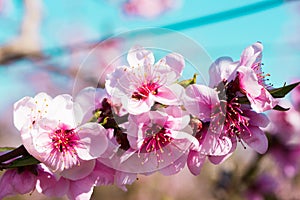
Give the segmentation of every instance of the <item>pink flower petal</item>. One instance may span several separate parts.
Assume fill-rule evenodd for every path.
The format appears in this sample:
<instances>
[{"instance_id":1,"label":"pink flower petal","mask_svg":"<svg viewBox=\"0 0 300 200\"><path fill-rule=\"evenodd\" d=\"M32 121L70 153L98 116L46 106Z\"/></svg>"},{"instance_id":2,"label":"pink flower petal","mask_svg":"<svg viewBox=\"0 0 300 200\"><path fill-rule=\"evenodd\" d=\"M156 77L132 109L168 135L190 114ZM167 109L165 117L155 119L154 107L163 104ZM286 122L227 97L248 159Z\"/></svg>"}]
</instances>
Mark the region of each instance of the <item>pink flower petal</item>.
<instances>
[{"instance_id":1,"label":"pink flower petal","mask_svg":"<svg viewBox=\"0 0 300 200\"><path fill-rule=\"evenodd\" d=\"M250 102L252 109L257 112L264 112L272 109L277 105L279 101L273 97L272 96L265 88L262 88L261 91L260 96L256 97L252 97L251 94L247 94L247 96Z\"/></svg>"},{"instance_id":2,"label":"pink flower petal","mask_svg":"<svg viewBox=\"0 0 300 200\"><path fill-rule=\"evenodd\" d=\"M98 186L105 185L109 185L114 184L114 179L116 171L116 170L111 168L97 160L96 161L96 165L91 175L89 176L94 176L97 181L96 185Z\"/></svg>"},{"instance_id":3,"label":"pink flower petal","mask_svg":"<svg viewBox=\"0 0 300 200\"><path fill-rule=\"evenodd\" d=\"M137 174L135 173L130 173L119 171L117 171L115 175L115 184L124 191L127 191L126 185L131 185L135 180L136 182L137 177Z\"/></svg>"},{"instance_id":4,"label":"pink flower petal","mask_svg":"<svg viewBox=\"0 0 300 200\"><path fill-rule=\"evenodd\" d=\"M16 170L8 170L4 172L0 180L0 189L1 187L0 194L0 199L2 199L7 196L14 195L17 193L15 192L12 184L9 184L12 180L15 174L17 173Z\"/></svg>"},{"instance_id":5,"label":"pink flower petal","mask_svg":"<svg viewBox=\"0 0 300 200\"><path fill-rule=\"evenodd\" d=\"M134 67L143 66L153 65L155 61L153 53L151 51L147 50L140 46L135 46L129 50L129 52L127 56L127 60L130 66L130 67Z\"/></svg>"},{"instance_id":6,"label":"pink flower petal","mask_svg":"<svg viewBox=\"0 0 300 200\"><path fill-rule=\"evenodd\" d=\"M177 140L172 142L174 143L173 144L180 148L182 150L188 150L190 147L197 148L199 147L199 141L192 135L182 131L172 131L172 137Z\"/></svg>"},{"instance_id":7,"label":"pink flower petal","mask_svg":"<svg viewBox=\"0 0 300 200\"><path fill-rule=\"evenodd\" d=\"M178 79L179 79L182 74L183 69L185 66L185 62L183 56L179 54L175 53L171 53L158 61L155 65L158 66L158 71L161 69L159 66L162 65L164 70L162 73L171 73L169 74L168 75L168 81L173 82L174 82ZM175 74L172 74L172 72L175 72Z\"/></svg>"},{"instance_id":8,"label":"pink flower petal","mask_svg":"<svg viewBox=\"0 0 300 200\"><path fill-rule=\"evenodd\" d=\"M68 199L73 200L86 200L91 198L93 191L95 183L94 180L90 179L88 177L83 179L75 181L70 181L69 191L68 191L67 195Z\"/></svg>"},{"instance_id":9,"label":"pink flower petal","mask_svg":"<svg viewBox=\"0 0 300 200\"><path fill-rule=\"evenodd\" d=\"M179 87L175 88L179 90L176 91L172 90L169 88L165 86L166 87L162 87L158 88L157 93L156 95L153 95L154 100L160 103L167 105L176 105L180 104L180 101L177 95L177 94L181 93L181 92L183 88ZM175 89L174 87L173 89Z\"/></svg>"},{"instance_id":10,"label":"pink flower petal","mask_svg":"<svg viewBox=\"0 0 300 200\"><path fill-rule=\"evenodd\" d=\"M206 121L210 121L213 110L213 107L218 105L219 104L219 100L217 92L213 89L203 85L201 85L194 84L189 86L186 89L186 94L183 101L184 101L184 105L187 111L192 114L198 117L202 120Z\"/></svg>"},{"instance_id":11,"label":"pink flower petal","mask_svg":"<svg viewBox=\"0 0 300 200\"><path fill-rule=\"evenodd\" d=\"M232 143L231 140L227 137L223 137L221 138L219 134L217 134L212 130L209 129L205 136L204 134L201 142L200 143L200 153L202 154L214 156L220 156L225 155L229 153L232 147Z\"/></svg>"},{"instance_id":12,"label":"pink flower petal","mask_svg":"<svg viewBox=\"0 0 300 200\"><path fill-rule=\"evenodd\" d=\"M32 126L33 122L41 118L46 115L49 109L47 104L51 103L52 99L50 96L45 93L38 93L34 98L30 97L25 97L20 100L14 104L14 123L17 129L20 130L26 125L26 128L30 126Z\"/></svg>"},{"instance_id":13,"label":"pink flower petal","mask_svg":"<svg viewBox=\"0 0 300 200\"><path fill-rule=\"evenodd\" d=\"M171 164L168 166L162 169L160 169L160 174L161 172L164 176L168 176L176 174L181 171L184 167L187 159L187 155L185 154L184 154L181 156Z\"/></svg>"},{"instance_id":14,"label":"pink flower petal","mask_svg":"<svg viewBox=\"0 0 300 200\"><path fill-rule=\"evenodd\" d=\"M224 80L226 80L229 82L234 79L238 65L238 62L233 62L233 60L229 57L220 57L222 58L218 58L210 67L209 72L210 79L209 86L212 87L216 86L221 82Z\"/></svg>"},{"instance_id":15,"label":"pink flower petal","mask_svg":"<svg viewBox=\"0 0 300 200\"><path fill-rule=\"evenodd\" d=\"M88 87L83 89L76 95L75 102L79 103L82 109L85 110L89 110L92 106L94 110L95 109L98 102L102 102L103 98L107 97L107 94L105 90L101 88Z\"/></svg>"},{"instance_id":16,"label":"pink flower petal","mask_svg":"<svg viewBox=\"0 0 300 200\"><path fill-rule=\"evenodd\" d=\"M1 178L0 183L0 189L1 187L0 194L0 199L1 199L7 196L19 194L25 194L30 192L34 190L37 178L36 179L36 175L32 174L31 172L27 171L26 170L20 173L19 173L17 169L11 169L13 170L9 170L5 171Z\"/></svg>"},{"instance_id":17,"label":"pink flower petal","mask_svg":"<svg viewBox=\"0 0 300 200\"><path fill-rule=\"evenodd\" d=\"M15 191L19 194L25 194L30 192L34 190L37 178L36 175L35 175L29 171L26 171L25 169L25 171L19 174L18 171L16 174L11 182L11 183L14 187Z\"/></svg>"},{"instance_id":18,"label":"pink flower petal","mask_svg":"<svg viewBox=\"0 0 300 200\"><path fill-rule=\"evenodd\" d=\"M260 63L261 58L262 54L263 48L262 44L259 42L257 42L252 45L246 48L242 53L240 61L240 65L242 66L246 66L251 68L254 63Z\"/></svg>"},{"instance_id":19,"label":"pink flower petal","mask_svg":"<svg viewBox=\"0 0 300 200\"><path fill-rule=\"evenodd\" d=\"M256 74L254 70L250 68L244 66L240 66L238 70L239 74L239 80L241 89L242 89L247 93L251 94L251 96L256 97L258 97L260 94L263 87L258 83L258 79Z\"/></svg>"},{"instance_id":20,"label":"pink flower petal","mask_svg":"<svg viewBox=\"0 0 300 200\"><path fill-rule=\"evenodd\" d=\"M97 158L103 153L104 153L107 148L108 144L108 140L106 136L106 129L100 125L96 123L86 123L78 128L78 135L80 139L80 145L79 145L75 148L78 155L82 160L89 160Z\"/></svg>"},{"instance_id":21,"label":"pink flower petal","mask_svg":"<svg viewBox=\"0 0 300 200\"><path fill-rule=\"evenodd\" d=\"M55 97L52 101L52 102L49 106L49 110L47 116L48 119L65 122L63 123L73 128L78 126L81 122L83 117L83 113L79 112L75 113L74 110L74 104L72 100L72 96L65 94L64 95L60 95Z\"/></svg>"},{"instance_id":22,"label":"pink flower petal","mask_svg":"<svg viewBox=\"0 0 300 200\"><path fill-rule=\"evenodd\" d=\"M106 90L109 95L118 97L122 96L124 92L123 93L124 88L119 86L124 82L121 82L124 81L126 81L123 83L129 83L127 82L129 81L125 79L128 79L127 75L127 71L132 70L126 66L119 66L111 73L107 75L106 81L105 84L105 88Z\"/></svg>"},{"instance_id":23,"label":"pink flower petal","mask_svg":"<svg viewBox=\"0 0 300 200\"><path fill-rule=\"evenodd\" d=\"M90 174L93 170L95 166L96 161L94 160L90 160L88 161L81 161L80 165L79 166L75 166L71 168L63 170L60 174L65 178L72 180L78 180L84 178Z\"/></svg>"},{"instance_id":24,"label":"pink flower petal","mask_svg":"<svg viewBox=\"0 0 300 200\"><path fill-rule=\"evenodd\" d=\"M60 197L64 196L67 192L69 188L69 181L63 178L56 178L49 170L45 170L46 167L44 166L40 168L37 182L36 187L36 188L39 193L43 193L45 195L49 197Z\"/></svg>"},{"instance_id":25,"label":"pink flower petal","mask_svg":"<svg viewBox=\"0 0 300 200\"><path fill-rule=\"evenodd\" d=\"M154 100L152 95L149 95L149 96L146 100L142 101L137 100L133 99L129 99L125 98L121 99L122 100L122 104L126 107L127 107L127 111L131 114L137 115L143 113L150 111L151 107L154 103Z\"/></svg>"},{"instance_id":26,"label":"pink flower petal","mask_svg":"<svg viewBox=\"0 0 300 200\"><path fill-rule=\"evenodd\" d=\"M163 148L163 152L158 158L157 152L153 151L151 152L139 153L135 150L130 149L123 153L121 157L116 155L107 159L101 158L101 162L111 167L120 171L132 173L147 174L159 171L162 169L171 165L178 159L185 154L188 148L182 149L178 146L182 144L182 142L178 140L173 140L173 142ZM190 141L185 143L191 145Z\"/></svg>"},{"instance_id":27,"label":"pink flower petal","mask_svg":"<svg viewBox=\"0 0 300 200\"><path fill-rule=\"evenodd\" d=\"M151 124L156 124L160 126L160 127L164 127L168 120L168 115L166 113L157 111L158 112L154 111L155 112L151 111L150 111L147 115L150 120L145 121L146 125Z\"/></svg>"},{"instance_id":28,"label":"pink flower petal","mask_svg":"<svg viewBox=\"0 0 300 200\"><path fill-rule=\"evenodd\" d=\"M196 176L199 175L203 165L206 159L206 155L201 154L197 151L190 150L187 160L187 165L191 173Z\"/></svg>"},{"instance_id":29,"label":"pink flower petal","mask_svg":"<svg viewBox=\"0 0 300 200\"><path fill-rule=\"evenodd\" d=\"M76 96L75 101L80 106L82 113L83 111L82 115L85 116L83 121L86 122L92 117L92 111L93 111L101 106L102 99L108 96L105 89L99 88L87 87L80 91Z\"/></svg>"},{"instance_id":30,"label":"pink flower petal","mask_svg":"<svg viewBox=\"0 0 300 200\"><path fill-rule=\"evenodd\" d=\"M251 133L245 131L240 135L242 140L246 142L246 144L256 151L261 154L263 154L267 151L268 147L268 140L265 134L260 128L253 126L249 126Z\"/></svg>"},{"instance_id":31,"label":"pink flower petal","mask_svg":"<svg viewBox=\"0 0 300 200\"><path fill-rule=\"evenodd\" d=\"M31 109L35 109L36 105L31 97L25 97L23 98L14 104L14 123L15 127L19 130L21 130L24 125L32 123L30 113L31 115Z\"/></svg>"},{"instance_id":32,"label":"pink flower petal","mask_svg":"<svg viewBox=\"0 0 300 200\"><path fill-rule=\"evenodd\" d=\"M167 120L165 123L165 127L169 128L173 130L181 130L185 127L190 123L190 116L188 112L182 110L180 106L168 106L167 108L163 109L162 109L168 116Z\"/></svg>"},{"instance_id":33,"label":"pink flower petal","mask_svg":"<svg viewBox=\"0 0 300 200\"><path fill-rule=\"evenodd\" d=\"M250 121L250 124L253 126L263 127L267 127L267 125L268 125L270 121L267 115L266 115L262 113L257 113L253 111L249 110L244 110L244 115L248 117L249 117Z\"/></svg>"},{"instance_id":34,"label":"pink flower petal","mask_svg":"<svg viewBox=\"0 0 300 200\"><path fill-rule=\"evenodd\" d=\"M216 164L221 164L223 162L232 155L235 150L237 146L237 142L235 137L231 138L232 143L232 147L228 154L221 156L208 156L209 161L212 163L218 165Z\"/></svg>"}]
</instances>

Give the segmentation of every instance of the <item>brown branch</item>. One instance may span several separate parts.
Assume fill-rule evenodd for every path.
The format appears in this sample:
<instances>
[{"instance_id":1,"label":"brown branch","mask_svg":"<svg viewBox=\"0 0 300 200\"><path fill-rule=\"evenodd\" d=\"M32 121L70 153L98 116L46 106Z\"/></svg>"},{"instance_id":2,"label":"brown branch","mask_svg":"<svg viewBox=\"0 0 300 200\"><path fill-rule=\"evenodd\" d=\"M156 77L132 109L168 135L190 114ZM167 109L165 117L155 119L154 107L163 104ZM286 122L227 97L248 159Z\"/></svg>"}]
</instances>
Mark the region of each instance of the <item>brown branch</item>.
<instances>
[{"instance_id":1,"label":"brown branch","mask_svg":"<svg viewBox=\"0 0 300 200\"><path fill-rule=\"evenodd\" d=\"M38 0L24 0L25 12L22 24L20 28L20 34L15 38L4 46L0 47L0 64L8 63L19 59L25 57L35 58L39 58L43 57L41 51L39 33L42 16L42 1Z\"/></svg>"},{"instance_id":2,"label":"brown branch","mask_svg":"<svg viewBox=\"0 0 300 200\"><path fill-rule=\"evenodd\" d=\"M7 153L0 156L0 164L2 164L2 163L15 158L20 157L18 156L28 155L28 153L24 146L22 145L17 148Z\"/></svg>"}]
</instances>

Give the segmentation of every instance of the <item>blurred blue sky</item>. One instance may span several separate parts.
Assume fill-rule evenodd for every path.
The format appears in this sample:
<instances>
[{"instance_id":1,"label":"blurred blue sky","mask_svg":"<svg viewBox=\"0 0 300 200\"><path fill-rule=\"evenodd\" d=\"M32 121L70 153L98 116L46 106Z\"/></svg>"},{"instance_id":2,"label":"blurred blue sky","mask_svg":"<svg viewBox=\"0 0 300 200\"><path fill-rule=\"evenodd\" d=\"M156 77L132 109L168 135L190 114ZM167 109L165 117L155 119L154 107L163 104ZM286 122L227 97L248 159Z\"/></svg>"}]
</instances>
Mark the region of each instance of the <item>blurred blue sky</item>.
<instances>
[{"instance_id":1,"label":"blurred blue sky","mask_svg":"<svg viewBox=\"0 0 300 200\"><path fill-rule=\"evenodd\" d=\"M264 45L263 63L265 64L264 72L271 74L271 82L276 86L281 86L285 81L290 82L291 79L300 75L299 63L300 59L299 49L300 43L300 23L299 19L300 13L300 4L297 2L292 2L264 11L226 21L210 24L180 31L182 33L199 43L206 50L213 60L221 56L230 56L237 60L244 48L257 41L261 41ZM122 11L120 6L123 1L113 0L106 0L77 1L67 0L63 1L53 0L45 0L43 7L43 21L41 27L41 39L43 49L47 49L70 44L70 40L64 40L64 38L73 37L71 41L75 43L80 42L97 40L110 35L115 35L123 32L145 27L162 27L174 23L220 12L263 1L247 0L241 0L237 1L233 0L219 1L215 0L207 1L203 0L195 1L182 1L181 7L168 12L161 16L152 20L126 16ZM8 94L1 98L0 105L8 101L17 99L27 94L25 89L31 90L14 74L20 74L30 68L31 62L18 62L8 67L0 68L0 95ZM0 45L7 43L11 39L15 37L18 33L24 10L22 1L18 0L7 1L5 9L0 15Z\"/></svg>"}]
</instances>

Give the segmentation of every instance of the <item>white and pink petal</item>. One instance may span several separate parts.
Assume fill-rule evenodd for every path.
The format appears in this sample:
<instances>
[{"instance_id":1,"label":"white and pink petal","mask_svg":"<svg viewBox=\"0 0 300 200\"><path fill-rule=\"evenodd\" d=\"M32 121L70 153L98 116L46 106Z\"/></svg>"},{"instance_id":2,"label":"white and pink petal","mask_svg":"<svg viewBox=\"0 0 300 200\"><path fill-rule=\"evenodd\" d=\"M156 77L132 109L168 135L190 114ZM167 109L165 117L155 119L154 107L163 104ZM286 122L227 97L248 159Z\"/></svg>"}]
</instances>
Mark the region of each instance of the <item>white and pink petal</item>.
<instances>
[{"instance_id":1,"label":"white and pink petal","mask_svg":"<svg viewBox=\"0 0 300 200\"><path fill-rule=\"evenodd\" d=\"M194 84L187 87L183 102L184 102L184 106L189 113L196 116L200 119L204 121L210 121L212 116L214 107L218 106L220 104L217 92L213 89L203 85L200 85Z\"/></svg>"},{"instance_id":2,"label":"white and pink petal","mask_svg":"<svg viewBox=\"0 0 300 200\"><path fill-rule=\"evenodd\" d=\"M151 51L147 50L140 46L133 46L129 51L127 56L127 60L131 68L132 67L137 67L153 65L155 61L153 53Z\"/></svg>"},{"instance_id":3,"label":"white and pink petal","mask_svg":"<svg viewBox=\"0 0 300 200\"><path fill-rule=\"evenodd\" d=\"M79 142L80 144L75 147L78 157L82 159L83 160L90 160L95 159L101 156L101 154L105 152L108 146L108 140L106 134L106 129L102 126L96 123L91 123L91 122L83 125L77 128L79 138Z\"/></svg>"}]
</instances>

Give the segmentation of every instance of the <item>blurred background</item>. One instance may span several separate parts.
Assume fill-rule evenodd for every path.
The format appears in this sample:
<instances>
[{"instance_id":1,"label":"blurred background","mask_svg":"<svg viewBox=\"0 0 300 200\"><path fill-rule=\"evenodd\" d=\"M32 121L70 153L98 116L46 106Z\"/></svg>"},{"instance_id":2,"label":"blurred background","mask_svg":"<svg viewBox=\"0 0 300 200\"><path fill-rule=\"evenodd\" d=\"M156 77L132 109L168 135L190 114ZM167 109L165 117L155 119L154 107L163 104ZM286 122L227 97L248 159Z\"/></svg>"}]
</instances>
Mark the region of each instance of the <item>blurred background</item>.
<instances>
[{"instance_id":1,"label":"blurred background","mask_svg":"<svg viewBox=\"0 0 300 200\"><path fill-rule=\"evenodd\" d=\"M183 0L104 0L76 1L67 0L63 1L53 0L0 0L0 142L0 146L16 147L22 144L19 135L13 125L13 103L25 96L32 96L42 91L54 96L63 93L73 93L87 86L103 86L103 77L119 64L112 60L127 51L126 38L117 36L133 31L148 28L165 28L174 30L202 48L208 58L212 61L222 56L229 56L237 61L244 48L257 41L262 42L264 46L263 59L263 72L271 74L268 82L276 87L282 86L285 82L290 83L300 79L300 1L264 0L189 1ZM142 199L146 200L199 199L243 199L247 198L258 199L300 199L298 175L298 162L294 174L276 181L270 178L281 174L275 166L283 167L268 157L262 160L249 149L242 149L222 165L215 166L207 162L200 176L194 177L185 169L180 173L171 177L164 177L159 174L152 175L148 177L142 175L133 185L128 187L128 192L124 192L114 186L106 186L95 189L92 199ZM230 187L239 187L238 177L243 177L258 159L263 167L256 170L255 179L246 184L246 188L241 188L242 195ZM50 199L34 192L30 194L6 199ZM174 45L180 48L184 42L175 40ZM206 71L209 66L207 59L203 64ZM261 185L270 187L260 192ZM289 152L285 150L283 155L289 156ZM192 52L193 57L197 57L197 52ZM265 195L266 191L271 191L271 195ZM251 195L260 190L259 195ZM267 174L263 172L272 172L272 176ZM292 118L286 118L286 124ZM189 71L190 77L195 72ZM277 182L286 186L278 186ZM295 129L296 134L300 131ZM296 111L298 117L300 112Z\"/></svg>"}]
</instances>

